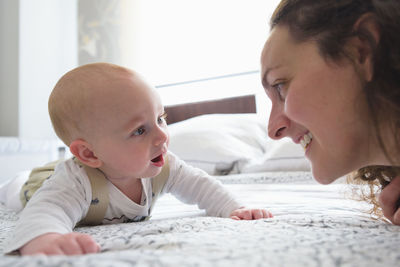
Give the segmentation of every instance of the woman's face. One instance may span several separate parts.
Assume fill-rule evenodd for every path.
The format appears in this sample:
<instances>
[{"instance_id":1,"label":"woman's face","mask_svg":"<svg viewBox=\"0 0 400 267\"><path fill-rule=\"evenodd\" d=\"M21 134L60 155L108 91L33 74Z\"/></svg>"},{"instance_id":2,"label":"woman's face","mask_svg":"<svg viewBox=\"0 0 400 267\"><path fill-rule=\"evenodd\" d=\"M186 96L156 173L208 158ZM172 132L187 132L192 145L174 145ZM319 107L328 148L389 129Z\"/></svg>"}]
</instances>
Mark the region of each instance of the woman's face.
<instances>
[{"instance_id":1,"label":"woman's face","mask_svg":"<svg viewBox=\"0 0 400 267\"><path fill-rule=\"evenodd\" d=\"M366 113L366 103L363 96L360 78L353 65L349 60L343 60L339 63L330 62L321 57L315 42L308 42L296 43L291 38L286 26L277 26L272 30L263 50L261 59L262 69L262 81L266 92L272 103L272 107L268 127L270 137L274 139L288 137L305 149L305 154L311 163L313 175L320 183L327 184L348 173L373 162L374 149L369 134L371 132Z\"/></svg>"}]
</instances>

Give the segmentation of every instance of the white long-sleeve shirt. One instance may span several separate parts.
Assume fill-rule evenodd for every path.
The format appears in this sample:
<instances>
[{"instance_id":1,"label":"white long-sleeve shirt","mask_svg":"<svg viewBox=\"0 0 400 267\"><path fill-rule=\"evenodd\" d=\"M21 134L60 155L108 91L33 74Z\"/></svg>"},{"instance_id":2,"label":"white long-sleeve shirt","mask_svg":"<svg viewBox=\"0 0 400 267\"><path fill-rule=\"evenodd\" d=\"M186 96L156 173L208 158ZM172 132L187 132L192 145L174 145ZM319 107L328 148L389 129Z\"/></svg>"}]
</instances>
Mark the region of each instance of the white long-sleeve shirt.
<instances>
[{"instance_id":1,"label":"white long-sleeve shirt","mask_svg":"<svg viewBox=\"0 0 400 267\"><path fill-rule=\"evenodd\" d=\"M46 233L58 233L65 234L71 232L77 223L87 215L92 197L90 182L86 172L71 159L58 164L52 177L43 184L29 201L21 213L12 237L5 253L11 252L19 248L34 238ZM202 170L189 166L169 151L168 156L170 167L170 174L163 189L162 193L171 193L181 201L188 204L197 204L200 209L205 209L207 214L211 216L228 217L232 211L243 206L224 188L220 182L214 179ZM140 204L135 203L110 182L108 182L109 198L109 204L103 222L104 224L134 221L149 215L150 207L152 203L152 191L151 178L142 178L141 182L143 187L142 200Z\"/></svg>"}]
</instances>

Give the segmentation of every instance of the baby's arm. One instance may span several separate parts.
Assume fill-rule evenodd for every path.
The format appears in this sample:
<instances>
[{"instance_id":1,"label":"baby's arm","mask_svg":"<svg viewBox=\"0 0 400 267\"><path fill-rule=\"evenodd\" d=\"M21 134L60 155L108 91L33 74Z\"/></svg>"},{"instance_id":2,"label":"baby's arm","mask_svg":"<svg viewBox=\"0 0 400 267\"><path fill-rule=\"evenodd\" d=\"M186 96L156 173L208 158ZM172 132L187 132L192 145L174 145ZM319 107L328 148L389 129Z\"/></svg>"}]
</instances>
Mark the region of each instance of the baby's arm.
<instances>
[{"instance_id":1,"label":"baby's arm","mask_svg":"<svg viewBox=\"0 0 400 267\"><path fill-rule=\"evenodd\" d=\"M235 210L230 214L230 218L237 220L255 220L265 218L272 218L273 216L270 212L264 209L256 209L244 208L240 208Z\"/></svg>"},{"instance_id":2,"label":"baby's arm","mask_svg":"<svg viewBox=\"0 0 400 267\"><path fill-rule=\"evenodd\" d=\"M86 215L90 203L91 195L90 184L87 178L83 179L70 172L60 172L56 168L56 171L51 179L45 182L39 190L34 194L20 214L20 217L15 228L13 237L10 241L5 251L7 253L24 248L20 251L22 254L43 253L47 253L50 246L58 247L60 243L68 243L70 239L76 239L71 237L77 237L82 234L70 235L76 224ZM55 238L56 234L60 238ZM42 239L42 243L38 241ZM77 243L82 245L82 242Z\"/></svg>"},{"instance_id":3,"label":"baby's arm","mask_svg":"<svg viewBox=\"0 0 400 267\"><path fill-rule=\"evenodd\" d=\"M231 212L238 211L237 218L244 219L249 210L252 217L261 217L260 210L262 214L262 218L264 218L264 214L262 210L242 209L243 205L217 180L201 170L188 165L171 153L169 156L170 168L170 176L163 191L171 193L184 202L190 204L197 204L200 209L205 209L208 215L228 218L229 217L236 216L236 213L232 215ZM264 211L266 216L271 215L266 211Z\"/></svg>"},{"instance_id":4,"label":"baby's arm","mask_svg":"<svg viewBox=\"0 0 400 267\"><path fill-rule=\"evenodd\" d=\"M64 234L54 233L49 233L41 235L35 238L27 243L19 249L21 255L33 255L37 254L56 255L75 255L80 254L95 253L100 250L100 246L95 242L91 236L86 234L73 232L73 233Z\"/></svg>"}]
</instances>

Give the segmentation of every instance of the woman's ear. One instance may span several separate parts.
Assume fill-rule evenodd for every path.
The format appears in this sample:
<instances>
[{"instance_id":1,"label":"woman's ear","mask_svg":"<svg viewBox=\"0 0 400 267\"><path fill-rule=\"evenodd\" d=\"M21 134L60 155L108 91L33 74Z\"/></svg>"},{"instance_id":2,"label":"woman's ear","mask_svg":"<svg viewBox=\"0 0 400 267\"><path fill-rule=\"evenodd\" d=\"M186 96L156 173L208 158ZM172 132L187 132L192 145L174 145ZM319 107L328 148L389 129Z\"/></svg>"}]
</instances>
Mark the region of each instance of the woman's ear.
<instances>
[{"instance_id":1,"label":"woman's ear","mask_svg":"<svg viewBox=\"0 0 400 267\"><path fill-rule=\"evenodd\" d=\"M72 154L80 161L84 164L90 167L94 168L98 168L102 166L102 162L101 160L97 158L92 149L91 145L85 141L81 139L77 139L73 141L72 141L69 147Z\"/></svg>"},{"instance_id":2,"label":"woman's ear","mask_svg":"<svg viewBox=\"0 0 400 267\"><path fill-rule=\"evenodd\" d=\"M351 40L352 51L352 55L354 58L354 62L357 66L361 73L364 77L366 81L371 81L373 77L374 72L373 59L374 50L378 43L380 38L379 26L378 25L373 14L371 13L366 13L360 17L357 21L354 26L354 31L357 35Z\"/></svg>"}]
</instances>

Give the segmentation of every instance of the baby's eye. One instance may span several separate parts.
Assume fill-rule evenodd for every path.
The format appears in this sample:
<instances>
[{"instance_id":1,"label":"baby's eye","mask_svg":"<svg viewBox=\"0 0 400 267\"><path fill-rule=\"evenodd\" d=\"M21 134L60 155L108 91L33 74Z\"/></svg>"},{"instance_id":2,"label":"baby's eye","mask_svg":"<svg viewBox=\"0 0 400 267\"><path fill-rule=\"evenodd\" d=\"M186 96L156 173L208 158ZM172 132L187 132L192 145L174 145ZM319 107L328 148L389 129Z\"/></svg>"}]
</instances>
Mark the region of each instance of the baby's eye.
<instances>
[{"instance_id":1,"label":"baby's eye","mask_svg":"<svg viewBox=\"0 0 400 267\"><path fill-rule=\"evenodd\" d=\"M162 124L166 123L167 115L168 114L164 112L158 119L158 123L161 124Z\"/></svg>"},{"instance_id":2,"label":"baby's eye","mask_svg":"<svg viewBox=\"0 0 400 267\"><path fill-rule=\"evenodd\" d=\"M145 132L145 131L144 127L141 127L139 128L132 133L132 136L139 136L144 134Z\"/></svg>"}]
</instances>

